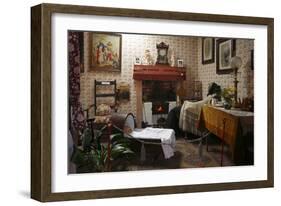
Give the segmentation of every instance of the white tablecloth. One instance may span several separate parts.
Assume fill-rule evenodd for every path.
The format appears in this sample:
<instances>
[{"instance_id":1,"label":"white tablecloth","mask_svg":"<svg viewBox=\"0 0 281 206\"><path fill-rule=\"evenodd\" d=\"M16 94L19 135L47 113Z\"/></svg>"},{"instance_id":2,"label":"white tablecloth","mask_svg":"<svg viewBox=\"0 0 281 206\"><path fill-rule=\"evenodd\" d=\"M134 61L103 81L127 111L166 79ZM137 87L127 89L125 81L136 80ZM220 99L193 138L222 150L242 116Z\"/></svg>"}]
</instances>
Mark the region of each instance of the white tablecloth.
<instances>
[{"instance_id":1,"label":"white tablecloth","mask_svg":"<svg viewBox=\"0 0 281 206\"><path fill-rule=\"evenodd\" d=\"M153 140L161 140L161 144L163 151L165 159L168 159L174 155L174 151L176 143L175 138L175 133L173 129L168 129L156 128L146 127L148 128L140 129L135 129L130 135L135 138L146 140L144 139Z\"/></svg>"}]
</instances>

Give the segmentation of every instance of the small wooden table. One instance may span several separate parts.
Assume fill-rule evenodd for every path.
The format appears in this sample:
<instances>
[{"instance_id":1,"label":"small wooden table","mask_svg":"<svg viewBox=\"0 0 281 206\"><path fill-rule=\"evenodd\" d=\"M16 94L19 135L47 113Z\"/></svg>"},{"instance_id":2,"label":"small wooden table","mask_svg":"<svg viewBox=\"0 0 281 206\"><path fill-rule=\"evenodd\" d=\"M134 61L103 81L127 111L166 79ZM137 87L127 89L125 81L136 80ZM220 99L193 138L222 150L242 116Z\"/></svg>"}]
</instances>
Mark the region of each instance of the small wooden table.
<instances>
[{"instance_id":1,"label":"small wooden table","mask_svg":"<svg viewBox=\"0 0 281 206\"><path fill-rule=\"evenodd\" d=\"M228 144L230 147L233 162L237 165L242 165L247 164L245 160L247 153L247 149L248 145L247 144L248 140L247 140L246 136L253 138L253 133L254 113L245 111L235 110L227 110L223 108L219 107L215 107L207 105L203 105L199 121L199 128L205 128L218 137L222 140L221 159L221 166L223 163L223 149L224 143Z\"/></svg>"}]
</instances>

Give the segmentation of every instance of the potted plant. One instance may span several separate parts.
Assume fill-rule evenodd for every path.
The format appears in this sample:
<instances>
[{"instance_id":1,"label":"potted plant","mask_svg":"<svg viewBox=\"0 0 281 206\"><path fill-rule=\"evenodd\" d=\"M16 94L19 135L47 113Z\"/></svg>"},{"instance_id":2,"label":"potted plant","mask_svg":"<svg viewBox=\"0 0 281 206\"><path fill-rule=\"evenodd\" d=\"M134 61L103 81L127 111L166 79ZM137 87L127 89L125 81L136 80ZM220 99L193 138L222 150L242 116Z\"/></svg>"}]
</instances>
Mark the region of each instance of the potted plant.
<instances>
[{"instance_id":1,"label":"potted plant","mask_svg":"<svg viewBox=\"0 0 281 206\"><path fill-rule=\"evenodd\" d=\"M222 92L222 96L224 100L224 108L227 109L231 109L234 99L235 93L235 89L233 88L228 87L230 88L224 88Z\"/></svg>"},{"instance_id":2,"label":"potted plant","mask_svg":"<svg viewBox=\"0 0 281 206\"><path fill-rule=\"evenodd\" d=\"M221 99L221 86L214 82L210 83L212 84L209 84L207 96L212 95L213 97L214 98L218 101L222 100Z\"/></svg>"},{"instance_id":3,"label":"potted plant","mask_svg":"<svg viewBox=\"0 0 281 206\"><path fill-rule=\"evenodd\" d=\"M115 170L124 170L124 162L134 156L134 152L130 148L130 140L124 137L122 133L118 133L110 135L108 143L101 143L102 131L98 130L94 130L93 135L90 129L86 128L81 136L82 140L82 146L78 147L74 145L74 150L72 154L71 161L76 165L77 173L96 172L103 172ZM119 160L125 160L121 165Z\"/></svg>"}]
</instances>

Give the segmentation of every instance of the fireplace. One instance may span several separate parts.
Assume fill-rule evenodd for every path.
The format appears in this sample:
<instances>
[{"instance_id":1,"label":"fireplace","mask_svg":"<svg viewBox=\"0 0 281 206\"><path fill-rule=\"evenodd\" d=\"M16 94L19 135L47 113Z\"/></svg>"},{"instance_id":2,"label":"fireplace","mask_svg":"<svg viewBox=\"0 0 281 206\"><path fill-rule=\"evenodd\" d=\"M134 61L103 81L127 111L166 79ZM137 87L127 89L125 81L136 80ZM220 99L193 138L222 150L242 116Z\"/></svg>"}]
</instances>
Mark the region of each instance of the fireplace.
<instances>
[{"instance_id":1,"label":"fireplace","mask_svg":"<svg viewBox=\"0 0 281 206\"><path fill-rule=\"evenodd\" d=\"M147 124L156 127L165 127L167 117L169 110L170 106L171 107L170 103L172 102L176 103L176 89L177 83L174 81L157 81L145 80L143 81L142 82L142 101L144 105L144 107L146 107L143 120Z\"/></svg>"},{"instance_id":2,"label":"fireplace","mask_svg":"<svg viewBox=\"0 0 281 206\"><path fill-rule=\"evenodd\" d=\"M135 80L136 92L136 120L138 128L142 127L142 122L153 122L150 124L154 124L158 122L164 120L161 118L167 118L168 113L170 109L176 106L176 90L178 83L186 79L186 75L185 68L171 67L167 65L134 65L134 69L133 78Z\"/></svg>"}]
</instances>

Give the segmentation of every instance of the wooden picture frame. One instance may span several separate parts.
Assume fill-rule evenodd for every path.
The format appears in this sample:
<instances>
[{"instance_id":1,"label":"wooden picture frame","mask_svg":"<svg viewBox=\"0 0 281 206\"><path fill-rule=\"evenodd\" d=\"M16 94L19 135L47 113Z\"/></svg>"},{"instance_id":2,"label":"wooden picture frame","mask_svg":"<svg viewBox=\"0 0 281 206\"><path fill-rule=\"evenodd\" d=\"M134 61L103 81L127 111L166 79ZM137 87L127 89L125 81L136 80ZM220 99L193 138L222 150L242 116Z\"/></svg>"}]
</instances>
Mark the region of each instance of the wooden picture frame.
<instances>
[{"instance_id":1,"label":"wooden picture frame","mask_svg":"<svg viewBox=\"0 0 281 206\"><path fill-rule=\"evenodd\" d=\"M214 59L215 53L215 42L214 38L209 37L206 37L202 38L202 48L201 52L202 60L202 64L209 64L214 63L215 57Z\"/></svg>"},{"instance_id":2,"label":"wooden picture frame","mask_svg":"<svg viewBox=\"0 0 281 206\"><path fill-rule=\"evenodd\" d=\"M216 73L219 74L228 74L232 72L233 70L233 68L231 68L231 58L235 56L236 48L236 40L234 39L226 39L222 38L216 40Z\"/></svg>"},{"instance_id":3,"label":"wooden picture frame","mask_svg":"<svg viewBox=\"0 0 281 206\"><path fill-rule=\"evenodd\" d=\"M142 195L153 195L177 193L197 192L242 189L273 187L274 181L274 127L274 100L273 93L274 89L273 68L273 48L274 44L273 35L274 21L272 18L250 17L220 15L176 12L111 8L69 5L47 4L41 4L31 8L31 198L44 202L53 201L76 200L84 199L118 197ZM52 17L58 14L93 15L101 17L116 17L139 18L169 20L176 20L198 22L214 22L218 23L264 25L267 29L267 80L267 140L267 158L266 179L239 181L233 181L213 183L207 183L180 185L151 186L147 187L127 188L100 189L81 191L53 192L53 180L52 147L52 128L54 111L52 107L54 85L51 83L54 77L52 74Z\"/></svg>"},{"instance_id":4,"label":"wooden picture frame","mask_svg":"<svg viewBox=\"0 0 281 206\"><path fill-rule=\"evenodd\" d=\"M141 65L141 58L142 57L136 56L134 60L134 65Z\"/></svg>"},{"instance_id":5,"label":"wooden picture frame","mask_svg":"<svg viewBox=\"0 0 281 206\"><path fill-rule=\"evenodd\" d=\"M106 71L121 72L122 62L122 37L120 34L107 32L89 32L90 34L90 39L89 37L90 45L90 56L91 54L90 61L90 70L93 71Z\"/></svg>"},{"instance_id":6,"label":"wooden picture frame","mask_svg":"<svg viewBox=\"0 0 281 206\"><path fill-rule=\"evenodd\" d=\"M184 64L183 59L178 59L177 62L177 67L181 67L180 68L184 67Z\"/></svg>"}]
</instances>

